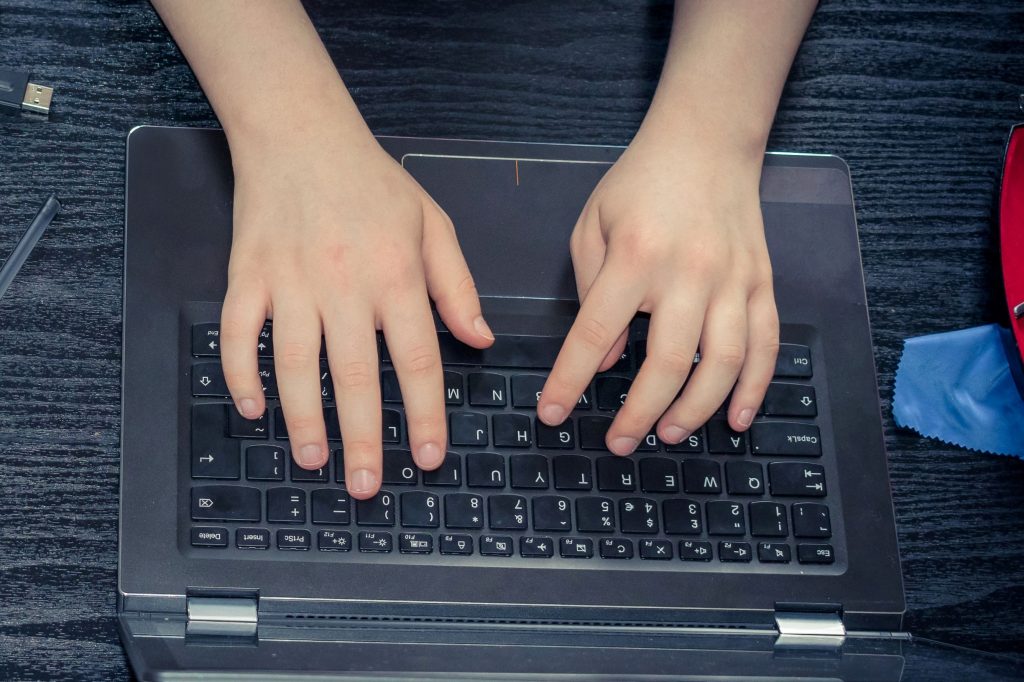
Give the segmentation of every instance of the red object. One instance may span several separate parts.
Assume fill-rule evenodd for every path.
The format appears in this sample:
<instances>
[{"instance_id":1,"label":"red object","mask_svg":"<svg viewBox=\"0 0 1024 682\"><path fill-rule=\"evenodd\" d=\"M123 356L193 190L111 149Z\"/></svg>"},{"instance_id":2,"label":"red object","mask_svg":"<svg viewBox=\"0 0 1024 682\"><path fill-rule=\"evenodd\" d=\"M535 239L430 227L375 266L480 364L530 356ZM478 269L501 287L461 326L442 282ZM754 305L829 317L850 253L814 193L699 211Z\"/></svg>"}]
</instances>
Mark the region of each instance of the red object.
<instances>
[{"instance_id":1,"label":"red object","mask_svg":"<svg viewBox=\"0 0 1024 682\"><path fill-rule=\"evenodd\" d=\"M1015 337L1018 351L1024 362L1024 317L1015 316L1015 308L1024 304L1024 123L1012 127L1005 155L1000 195L999 215L1000 219L1000 245L1003 276L1011 328Z\"/></svg>"}]
</instances>

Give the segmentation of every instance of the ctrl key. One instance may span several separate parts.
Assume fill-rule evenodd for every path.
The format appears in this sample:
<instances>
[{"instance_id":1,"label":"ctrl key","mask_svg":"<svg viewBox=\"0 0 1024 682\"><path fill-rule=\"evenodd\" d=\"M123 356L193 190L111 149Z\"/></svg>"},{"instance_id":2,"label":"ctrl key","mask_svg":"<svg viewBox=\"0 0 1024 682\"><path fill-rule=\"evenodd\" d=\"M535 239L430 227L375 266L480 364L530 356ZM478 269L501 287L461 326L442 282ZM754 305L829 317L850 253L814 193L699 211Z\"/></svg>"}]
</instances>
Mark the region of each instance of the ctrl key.
<instances>
[{"instance_id":1,"label":"ctrl key","mask_svg":"<svg viewBox=\"0 0 1024 682\"><path fill-rule=\"evenodd\" d=\"M205 527L191 527L191 545L195 547L226 547L228 543L228 532L225 528Z\"/></svg>"}]
</instances>

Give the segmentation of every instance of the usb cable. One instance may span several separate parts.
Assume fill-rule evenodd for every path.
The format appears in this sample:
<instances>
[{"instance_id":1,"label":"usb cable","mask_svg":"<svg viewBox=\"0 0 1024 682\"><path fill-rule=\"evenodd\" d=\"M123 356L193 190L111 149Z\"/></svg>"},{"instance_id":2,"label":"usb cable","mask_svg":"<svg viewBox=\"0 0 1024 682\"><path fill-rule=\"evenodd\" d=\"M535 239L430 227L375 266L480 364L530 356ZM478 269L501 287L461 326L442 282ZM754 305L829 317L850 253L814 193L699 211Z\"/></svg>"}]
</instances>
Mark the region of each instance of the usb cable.
<instances>
[{"instance_id":1,"label":"usb cable","mask_svg":"<svg viewBox=\"0 0 1024 682\"><path fill-rule=\"evenodd\" d=\"M25 72L13 71L5 69L0 69L0 105L17 108L41 114L49 114L53 91L51 87L36 84L29 82L29 74Z\"/></svg>"}]
</instances>

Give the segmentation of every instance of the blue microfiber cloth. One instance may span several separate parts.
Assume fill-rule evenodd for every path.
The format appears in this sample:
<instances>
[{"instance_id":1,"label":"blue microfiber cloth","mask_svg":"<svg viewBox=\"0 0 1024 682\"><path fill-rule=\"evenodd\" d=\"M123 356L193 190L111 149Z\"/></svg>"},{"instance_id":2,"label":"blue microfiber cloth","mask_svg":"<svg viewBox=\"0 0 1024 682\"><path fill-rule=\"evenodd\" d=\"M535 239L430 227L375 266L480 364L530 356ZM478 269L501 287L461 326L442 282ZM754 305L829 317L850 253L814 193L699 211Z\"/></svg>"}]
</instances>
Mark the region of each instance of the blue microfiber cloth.
<instances>
[{"instance_id":1,"label":"blue microfiber cloth","mask_svg":"<svg viewBox=\"0 0 1024 682\"><path fill-rule=\"evenodd\" d=\"M893 410L897 425L914 429L923 435L975 450L1024 458L1024 377L1011 333L997 324L907 339L896 376Z\"/></svg>"}]
</instances>

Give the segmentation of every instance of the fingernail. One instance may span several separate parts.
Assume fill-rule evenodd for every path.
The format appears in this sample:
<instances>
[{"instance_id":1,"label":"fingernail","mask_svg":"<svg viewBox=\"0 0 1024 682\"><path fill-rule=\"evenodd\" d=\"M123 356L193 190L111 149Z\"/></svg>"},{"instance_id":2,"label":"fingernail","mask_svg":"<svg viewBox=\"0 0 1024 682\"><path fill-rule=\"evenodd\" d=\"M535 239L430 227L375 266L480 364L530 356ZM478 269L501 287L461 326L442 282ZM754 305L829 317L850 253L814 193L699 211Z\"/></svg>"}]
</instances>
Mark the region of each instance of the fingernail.
<instances>
[{"instance_id":1,"label":"fingernail","mask_svg":"<svg viewBox=\"0 0 1024 682\"><path fill-rule=\"evenodd\" d=\"M671 425L664 428L665 440L670 443L673 444L679 443L691 433L686 429L676 425Z\"/></svg>"},{"instance_id":2,"label":"fingernail","mask_svg":"<svg viewBox=\"0 0 1024 682\"><path fill-rule=\"evenodd\" d=\"M439 446L434 443L427 443L420 447L417 453L417 462L420 467L431 469L437 466L443 458L443 454Z\"/></svg>"},{"instance_id":3,"label":"fingernail","mask_svg":"<svg viewBox=\"0 0 1024 682\"><path fill-rule=\"evenodd\" d=\"M565 415L565 411L560 405L550 404L543 407L540 412L540 416L545 423L549 425L557 425L563 422Z\"/></svg>"},{"instance_id":4,"label":"fingernail","mask_svg":"<svg viewBox=\"0 0 1024 682\"><path fill-rule=\"evenodd\" d=\"M257 405L256 401L250 398L245 398L240 401L240 411L242 415L250 419L258 417Z\"/></svg>"},{"instance_id":5,"label":"fingernail","mask_svg":"<svg viewBox=\"0 0 1024 682\"><path fill-rule=\"evenodd\" d=\"M322 459L320 446L313 444L307 444L299 450L298 457L300 464L311 467L320 465Z\"/></svg>"},{"instance_id":6,"label":"fingernail","mask_svg":"<svg viewBox=\"0 0 1024 682\"><path fill-rule=\"evenodd\" d=\"M613 453L624 455L629 454L633 452L638 444L638 440L634 438L626 436L621 436L613 439L611 443Z\"/></svg>"},{"instance_id":7,"label":"fingernail","mask_svg":"<svg viewBox=\"0 0 1024 682\"><path fill-rule=\"evenodd\" d=\"M740 413L738 417L738 421L742 426L747 427L751 425L754 413L754 410L750 408L744 408Z\"/></svg>"},{"instance_id":8,"label":"fingernail","mask_svg":"<svg viewBox=\"0 0 1024 682\"><path fill-rule=\"evenodd\" d=\"M375 474L371 471L367 469L358 469L351 474L347 479L347 487L350 492L357 493L363 493L371 491L376 488L377 482Z\"/></svg>"},{"instance_id":9,"label":"fingernail","mask_svg":"<svg viewBox=\"0 0 1024 682\"><path fill-rule=\"evenodd\" d=\"M490 340L494 340L494 336L486 322L482 316L477 316L473 322L474 327L479 334Z\"/></svg>"}]
</instances>

